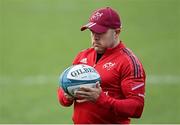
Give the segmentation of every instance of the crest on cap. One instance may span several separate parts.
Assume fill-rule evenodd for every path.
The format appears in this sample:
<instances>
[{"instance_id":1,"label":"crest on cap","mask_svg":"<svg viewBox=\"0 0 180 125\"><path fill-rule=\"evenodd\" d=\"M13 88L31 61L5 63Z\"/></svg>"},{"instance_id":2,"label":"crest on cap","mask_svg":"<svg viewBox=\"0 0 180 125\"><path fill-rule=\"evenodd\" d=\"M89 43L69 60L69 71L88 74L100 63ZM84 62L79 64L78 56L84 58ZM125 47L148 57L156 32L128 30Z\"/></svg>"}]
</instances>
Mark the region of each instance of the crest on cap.
<instances>
[{"instance_id":1,"label":"crest on cap","mask_svg":"<svg viewBox=\"0 0 180 125\"><path fill-rule=\"evenodd\" d=\"M93 14L90 20L96 21L100 19L103 15L103 13L97 12L94 14Z\"/></svg>"}]
</instances>

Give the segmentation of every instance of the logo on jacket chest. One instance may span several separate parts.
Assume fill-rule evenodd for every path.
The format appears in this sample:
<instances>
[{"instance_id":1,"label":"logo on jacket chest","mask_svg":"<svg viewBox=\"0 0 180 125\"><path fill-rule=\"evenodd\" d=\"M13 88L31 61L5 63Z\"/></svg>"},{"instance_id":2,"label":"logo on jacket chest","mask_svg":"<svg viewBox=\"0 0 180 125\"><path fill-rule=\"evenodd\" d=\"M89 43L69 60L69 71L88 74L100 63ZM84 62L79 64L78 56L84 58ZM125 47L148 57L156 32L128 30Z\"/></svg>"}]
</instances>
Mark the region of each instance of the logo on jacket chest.
<instances>
[{"instance_id":1,"label":"logo on jacket chest","mask_svg":"<svg viewBox=\"0 0 180 125\"><path fill-rule=\"evenodd\" d=\"M115 66L115 63L109 62L107 64L106 62L103 66L103 68L109 71L110 70Z\"/></svg>"},{"instance_id":2,"label":"logo on jacket chest","mask_svg":"<svg viewBox=\"0 0 180 125\"><path fill-rule=\"evenodd\" d=\"M87 58L84 58L79 61L82 63L87 64Z\"/></svg>"}]
</instances>

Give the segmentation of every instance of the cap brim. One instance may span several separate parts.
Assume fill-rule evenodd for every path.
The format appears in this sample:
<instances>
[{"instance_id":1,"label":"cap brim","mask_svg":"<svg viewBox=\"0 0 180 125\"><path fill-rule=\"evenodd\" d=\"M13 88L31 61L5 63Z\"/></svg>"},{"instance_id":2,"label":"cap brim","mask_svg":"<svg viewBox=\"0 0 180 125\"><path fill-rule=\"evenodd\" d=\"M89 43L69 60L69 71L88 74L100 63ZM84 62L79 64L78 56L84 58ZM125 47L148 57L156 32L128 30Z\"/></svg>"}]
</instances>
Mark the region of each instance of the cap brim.
<instances>
[{"instance_id":1,"label":"cap brim","mask_svg":"<svg viewBox=\"0 0 180 125\"><path fill-rule=\"evenodd\" d=\"M109 28L105 27L93 22L89 22L89 23L81 27L81 31L83 31L87 29L89 29L96 33L105 33L108 29Z\"/></svg>"}]
</instances>

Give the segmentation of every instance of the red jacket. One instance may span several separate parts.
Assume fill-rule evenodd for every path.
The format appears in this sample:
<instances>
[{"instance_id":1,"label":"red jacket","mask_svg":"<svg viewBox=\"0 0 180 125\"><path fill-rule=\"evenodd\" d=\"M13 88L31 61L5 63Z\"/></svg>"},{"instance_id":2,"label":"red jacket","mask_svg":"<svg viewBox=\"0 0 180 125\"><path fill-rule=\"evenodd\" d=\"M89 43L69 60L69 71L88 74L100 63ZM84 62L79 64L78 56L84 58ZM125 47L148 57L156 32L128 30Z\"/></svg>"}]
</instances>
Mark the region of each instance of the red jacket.
<instances>
[{"instance_id":1,"label":"red jacket","mask_svg":"<svg viewBox=\"0 0 180 125\"><path fill-rule=\"evenodd\" d=\"M115 48L110 48L106 50L106 51L100 59L96 65L96 55L97 57L96 51L92 48L87 49L79 53L72 64L86 64L94 67L99 73L101 77L101 86L103 91L100 95L96 102L90 102L78 103L74 100L74 109L73 120L75 124L86 123L97 124L110 123L108 124L117 123L126 124L130 123L130 118L139 118L143 111L144 104L145 84L145 73L141 63L133 53L128 49L125 46L121 41ZM59 88L58 92L59 102L64 106L69 106L73 104L73 102L69 101L65 98L63 90Z\"/></svg>"}]
</instances>

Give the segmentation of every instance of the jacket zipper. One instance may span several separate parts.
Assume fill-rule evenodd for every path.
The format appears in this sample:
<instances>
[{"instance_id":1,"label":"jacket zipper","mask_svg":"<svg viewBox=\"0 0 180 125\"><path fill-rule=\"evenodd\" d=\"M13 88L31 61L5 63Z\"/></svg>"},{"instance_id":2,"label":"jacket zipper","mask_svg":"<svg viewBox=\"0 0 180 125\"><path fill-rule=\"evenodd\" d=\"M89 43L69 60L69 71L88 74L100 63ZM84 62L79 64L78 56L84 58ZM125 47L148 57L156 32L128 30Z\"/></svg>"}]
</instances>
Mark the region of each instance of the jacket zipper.
<instances>
[{"instance_id":1,"label":"jacket zipper","mask_svg":"<svg viewBox=\"0 0 180 125\"><path fill-rule=\"evenodd\" d=\"M103 54L101 58L97 61L97 62L96 64L97 56L97 52L95 56L95 61L93 67L95 68L97 64L101 61L104 56L105 53Z\"/></svg>"}]
</instances>

